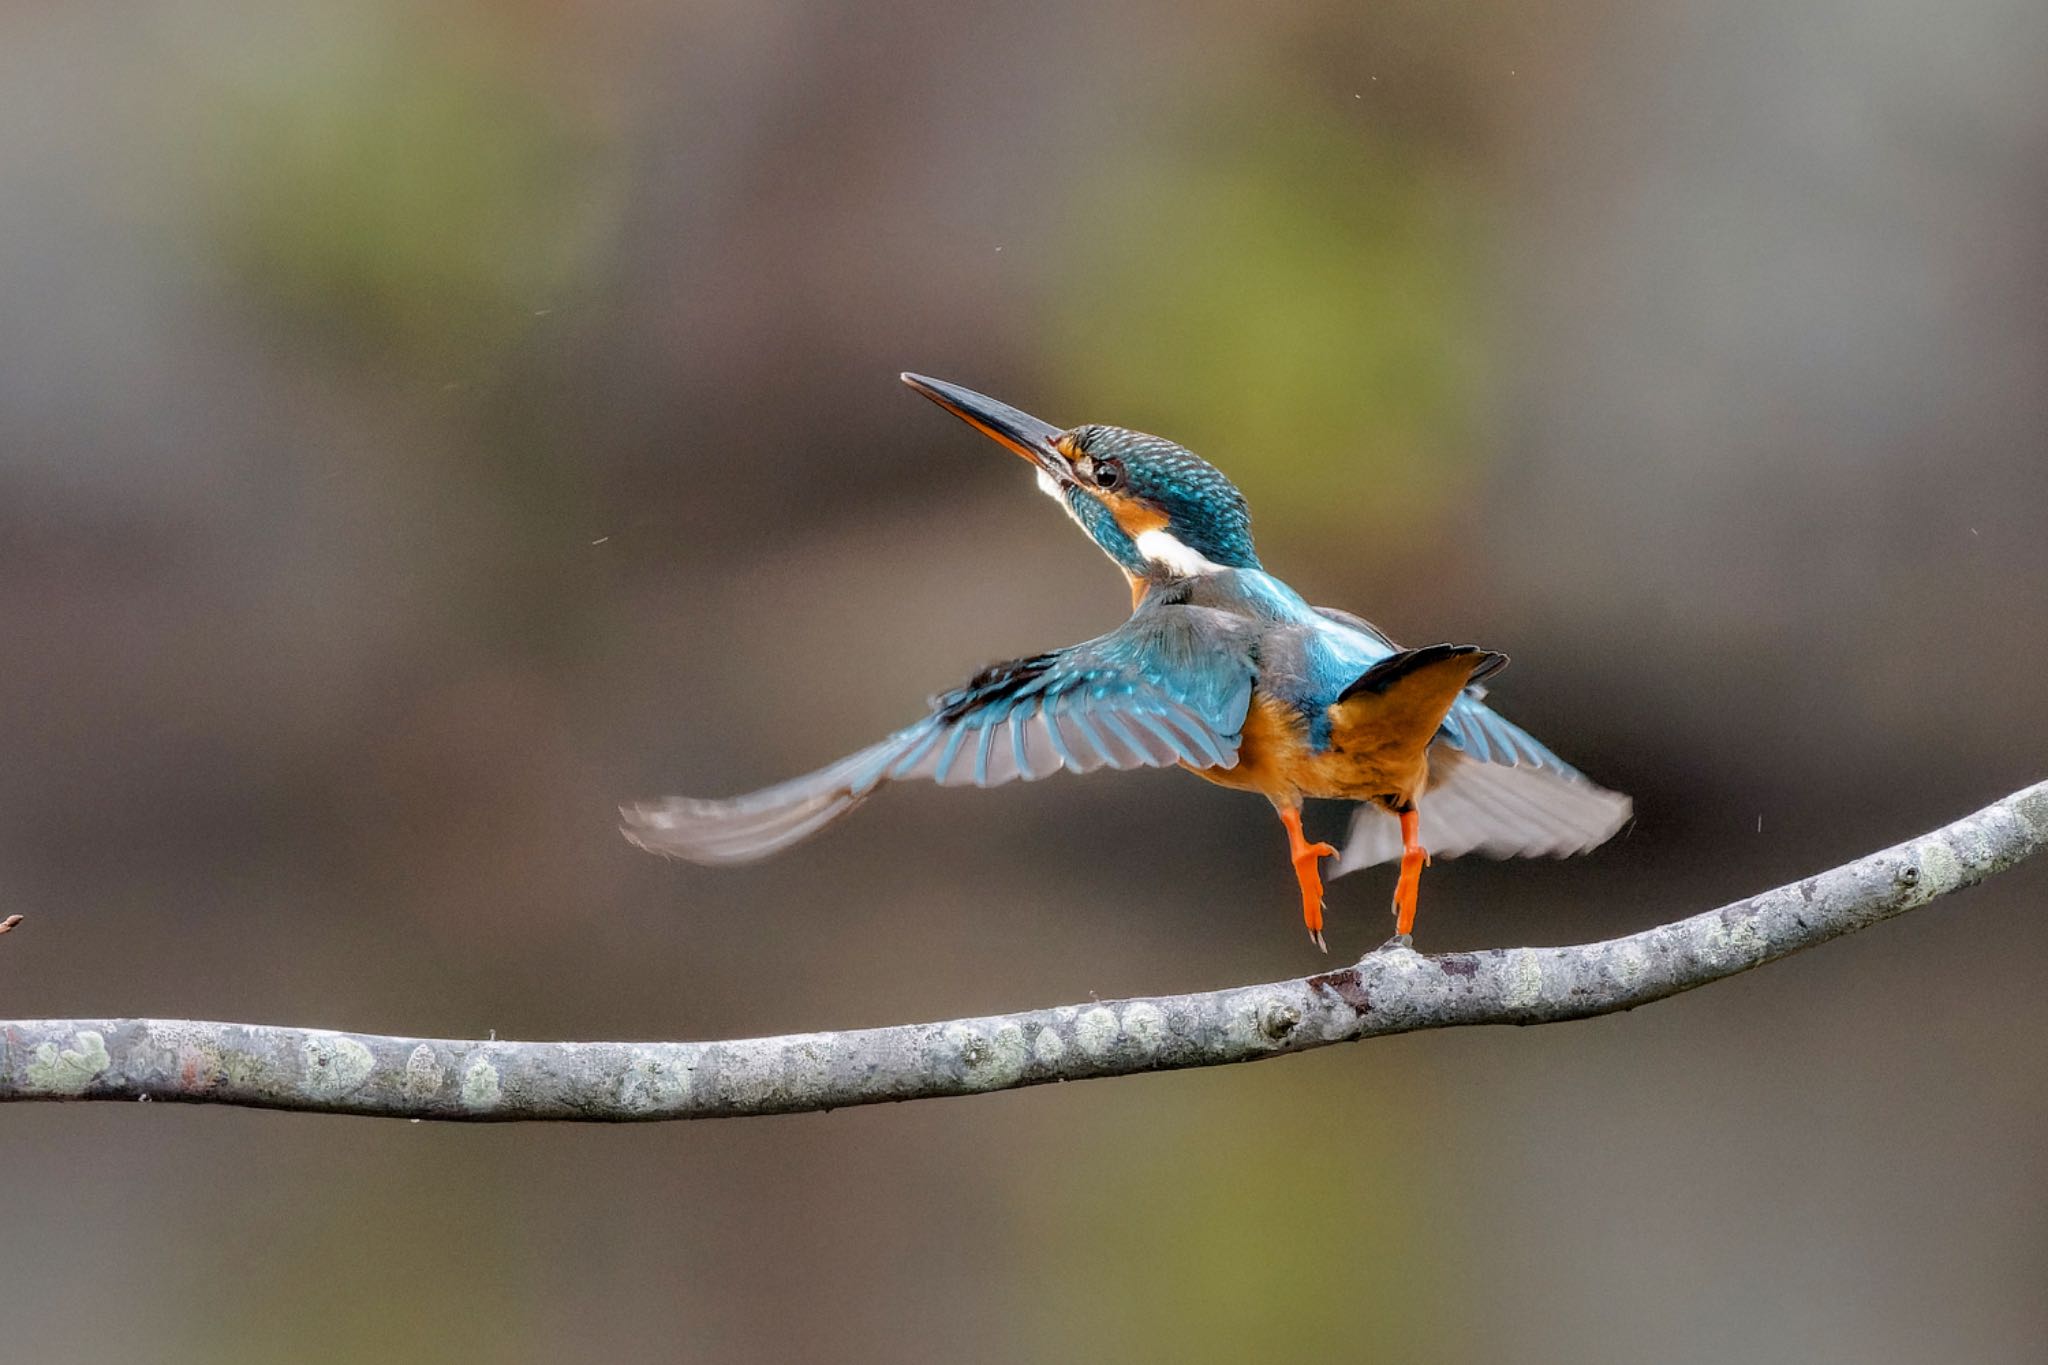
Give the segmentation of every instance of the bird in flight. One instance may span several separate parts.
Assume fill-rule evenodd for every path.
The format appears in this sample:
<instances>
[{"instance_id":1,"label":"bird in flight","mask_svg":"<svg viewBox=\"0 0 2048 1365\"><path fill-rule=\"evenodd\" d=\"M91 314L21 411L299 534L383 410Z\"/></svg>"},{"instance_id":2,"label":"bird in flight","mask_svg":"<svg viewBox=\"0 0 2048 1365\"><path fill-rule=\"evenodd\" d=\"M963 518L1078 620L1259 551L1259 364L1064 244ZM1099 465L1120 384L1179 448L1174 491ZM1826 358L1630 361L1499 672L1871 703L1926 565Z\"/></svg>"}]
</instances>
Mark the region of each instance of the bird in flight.
<instances>
[{"instance_id":1,"label":"bird in flight","mask_svg":"<svg viewBox=\"0 0 2048 1365\"><path fill-rule=\"evenodd\" d=\"M1508 661L1475 645L1439 644L1405 650L1359 616L1311 604L1260 564L1244 497L1220 471L1177 443L1120 427L1090 424L1063 430L994 399L948 382L905 373L907 385L1034 466L1038 484L1125 574L1134 606L1126 622L1094 640L993 665L932 701L927 715L875 744L811 774L732 800L671 798L623 808L626 837L648 851L709 864L751 862L791 846L841 818L886 783L912 779L984 787L1071 771L1181 766L1216 784L1265 795L1283 823L1309 937L1324 951L1321 859L1336 858L1333 876L1399 859L1394 905L1396 938L1406 942L1414 924L1421 868L1435 855L1564 856L1599 846L1630 818L1630 799L1597 786L1486 704L1481 684ZM1305 838L1300 814L1306 797L1359 802L1344 851Z\"/></svg>"}]
</instances>

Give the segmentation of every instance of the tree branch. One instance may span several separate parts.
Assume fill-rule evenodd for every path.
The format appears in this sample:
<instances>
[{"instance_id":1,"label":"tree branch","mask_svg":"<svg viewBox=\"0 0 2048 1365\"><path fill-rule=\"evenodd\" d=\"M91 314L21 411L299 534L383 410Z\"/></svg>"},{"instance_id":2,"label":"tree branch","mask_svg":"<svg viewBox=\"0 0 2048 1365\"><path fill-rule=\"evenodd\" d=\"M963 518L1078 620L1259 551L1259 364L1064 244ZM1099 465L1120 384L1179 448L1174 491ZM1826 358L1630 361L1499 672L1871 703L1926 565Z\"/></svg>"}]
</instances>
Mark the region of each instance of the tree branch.
<instances>
[{"instance_id":1,"label":"tree branch","mask_svg":"<svg viewBox=\"0 0 2048 1365\"><path fill-rule=\"evenodd\" d=\"M420 1119L628 1121L788 1113L1259 1059L1362 1038L1465 1024L1544 1024L1625 1010L1721 979L1920 907L2014 865L2048 845L2048 783L2037 784L1922 837L1784 887L1627 937L1584 945L1422 956L1402 947L1379 950L1352 967L1297 980L1197 994L1072 1006L940 1023L702 1043L550 1043L428 1040L243 1024L155 1020L61 1020L0 1022L0 1100L149 1099Z\"/></svg>"}]
</instances>

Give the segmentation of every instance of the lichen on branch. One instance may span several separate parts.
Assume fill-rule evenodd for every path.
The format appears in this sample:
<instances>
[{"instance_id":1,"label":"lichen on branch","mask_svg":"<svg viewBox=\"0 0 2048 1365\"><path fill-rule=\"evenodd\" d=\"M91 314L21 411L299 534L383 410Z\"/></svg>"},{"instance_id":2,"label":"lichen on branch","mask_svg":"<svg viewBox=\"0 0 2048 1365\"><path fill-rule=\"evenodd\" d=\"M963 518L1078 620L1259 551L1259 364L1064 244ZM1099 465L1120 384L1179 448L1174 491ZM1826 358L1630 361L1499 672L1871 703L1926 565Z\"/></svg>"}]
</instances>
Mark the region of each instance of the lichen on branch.
<instances>
[{"instance_id":1,"label":"lichen on branch","mask_svg":"<svg viewBox=\"0 0 2048 1365\"><path fill-rule=\"evenodd\" d=\"M414 1119L640 1121L800 1112L1253 1060L1390 1034L1461 1025L1550 1023L1624 1010L1708 984L1915 909L2016 865L2048 845L2048 783L2040 783L1914 840L1782 887L1622 938L1564 947L1533 947L1423 956L1403 946L1380 949L1350 967L1301 979L1194 994L1066 1006L945 1022L711 1042L537 1042L419 1039L278 1026L148 1019L0 1021L0 1101L149 1099Z\"/></svg>"}]
</instances>

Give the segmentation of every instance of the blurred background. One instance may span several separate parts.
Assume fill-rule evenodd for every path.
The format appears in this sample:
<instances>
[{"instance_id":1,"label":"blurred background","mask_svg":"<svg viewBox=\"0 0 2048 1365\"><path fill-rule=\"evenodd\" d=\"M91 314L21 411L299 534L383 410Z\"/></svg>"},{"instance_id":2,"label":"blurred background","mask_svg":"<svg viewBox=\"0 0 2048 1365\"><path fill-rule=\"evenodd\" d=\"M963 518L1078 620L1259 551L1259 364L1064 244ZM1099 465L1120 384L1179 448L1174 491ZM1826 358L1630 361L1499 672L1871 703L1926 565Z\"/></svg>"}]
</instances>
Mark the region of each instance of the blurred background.
<instances>
[{"instance_id":1,"label":"blurred background","mask_svg":"<svg viewBox=\"0 0 2048 1365\"><path fill-rule=\"evenodd\" d=\"M1110 421L1177 437L1240 480L1274 571L1410 641L1470 638L1513 655L1498 705L1638 807L1626 838L1573 863L1442 863L1425 881L1426 949L1555 942L1631 931L1880 848L2043 776L2048 682L2048 10L2032 0L1277 4L370 3L289 7L12 6L0 23L0 906L29 919L0 945L0 1016L181 1015L457 1037L697 1038L882 1024L1288 977L1312 969L1279 831L1264 803L1163 772L965 792L903 787L779 862L733 871L664 864L617 837L619 800L739 791L816 766L887 732L978 666L1108 629L1127 608L1122 582L1006 456L896 384L906 367L971 384L1059 422ZM620 1129L438 1127L198 1108L16 1106L0 1114L0 1356L24 1362L1276 1359L2026 1361L2048 1331L2048 1014L2042 872L2032 867L1941 907L1655 1009L1580 1025L1407 1037L1267 1064L807 1117ZM1386 936L1391 870L1335 883L1330 938L1340 961Z\"/></svg>"}]
</instances>

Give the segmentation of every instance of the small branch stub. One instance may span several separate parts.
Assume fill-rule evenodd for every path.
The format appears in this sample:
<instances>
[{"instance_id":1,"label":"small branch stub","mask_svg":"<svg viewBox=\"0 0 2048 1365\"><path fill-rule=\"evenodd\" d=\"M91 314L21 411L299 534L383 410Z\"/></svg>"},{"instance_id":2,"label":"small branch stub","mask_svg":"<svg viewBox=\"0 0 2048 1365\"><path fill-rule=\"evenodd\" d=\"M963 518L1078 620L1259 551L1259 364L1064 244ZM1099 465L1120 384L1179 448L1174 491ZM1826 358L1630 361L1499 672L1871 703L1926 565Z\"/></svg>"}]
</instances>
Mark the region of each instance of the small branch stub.
<instances>
[{"instance_id":1,"label":"small branch stub","mask_svg":"<svg viewBox=\"0 0 2048 1365\"><path fill-rule=\"evenodd\" d=\"M1196 994L1073 1005L950 1022L712 1042L592 1043L422 1039L231 1023L133 1019L0 1021L0 1100L152 1099L416 1119L629 1121L762 1115L979 1092L1164 1069L1231 1064L1406 1031L1477 1024L1538 1024L1610 1014L1696 988L1909 911L2010 868L2048 845L2048 782L2021 791L1932 833L1777 889L1622 938L1567 947L1530 947L1426 957L1397 941L1346 968L1300 979Z\"/></svg>"}]
</instances>

